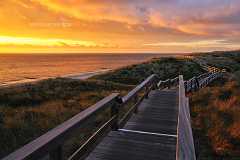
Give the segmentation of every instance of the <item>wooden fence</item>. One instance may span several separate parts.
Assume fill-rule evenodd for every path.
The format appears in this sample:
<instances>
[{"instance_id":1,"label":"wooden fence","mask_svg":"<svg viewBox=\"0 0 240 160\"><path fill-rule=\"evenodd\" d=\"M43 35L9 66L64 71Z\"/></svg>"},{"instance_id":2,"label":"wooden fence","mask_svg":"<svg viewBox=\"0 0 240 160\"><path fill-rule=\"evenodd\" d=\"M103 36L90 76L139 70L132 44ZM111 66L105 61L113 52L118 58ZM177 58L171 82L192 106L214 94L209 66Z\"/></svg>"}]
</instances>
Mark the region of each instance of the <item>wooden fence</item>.
<instances>
[{"instance_id":1,"label":"wooden fence","mask_svg":"<svg viewBox=\"0 0 240 160\"><path fill-rule=\"evenodd\" d=\"M196 159L195 150L194 144L192 131L191 124L190 116L189 101L185 94L185 89L184 85L183 76L179 76L179 109L178 118L177 137L177 148L176 159L179 160L194 160Z\"/></svg>"},{"instance_id":2,"label":"wooden fence","mask_svg":"<svg viewBox=\"0 0 240 160\"><path fill-rule=\"evenodd\" d=\"M223 74L222 72L216 72L214 73L206 73L201 75L197 77L193 77L193 78L189 80L184 82L185 87L186 91L186 92L190 92L195 91L201 88L205 87L210 83L216 79L224 75Z\"/></svg>"}]
</instances>

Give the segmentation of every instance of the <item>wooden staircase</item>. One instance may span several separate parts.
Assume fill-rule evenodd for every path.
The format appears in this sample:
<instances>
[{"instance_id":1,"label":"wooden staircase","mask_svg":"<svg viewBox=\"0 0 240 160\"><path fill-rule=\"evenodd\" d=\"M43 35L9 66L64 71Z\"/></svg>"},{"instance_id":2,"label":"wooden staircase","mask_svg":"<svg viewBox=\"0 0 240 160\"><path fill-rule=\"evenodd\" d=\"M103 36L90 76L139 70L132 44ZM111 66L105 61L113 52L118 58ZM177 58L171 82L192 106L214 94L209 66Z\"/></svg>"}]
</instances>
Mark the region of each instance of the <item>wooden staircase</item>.
<instances>
[{"instance_id":1,"label":"wooden staircase","mask_svg":"<svg viewBox=\"0 0 240 160\"><path fill-rule=\"evenodd\" d=\"M173 90L167 90L163 91L157 90L150 92L148 99L144 99L139 106L138 113L133 115L123 128L116 131L111 131L95 149L87 158L86 160L162 160L172 160L176 159L177 132L178 116L178 90L177 89Z\"/></svg>"}]
</instances>

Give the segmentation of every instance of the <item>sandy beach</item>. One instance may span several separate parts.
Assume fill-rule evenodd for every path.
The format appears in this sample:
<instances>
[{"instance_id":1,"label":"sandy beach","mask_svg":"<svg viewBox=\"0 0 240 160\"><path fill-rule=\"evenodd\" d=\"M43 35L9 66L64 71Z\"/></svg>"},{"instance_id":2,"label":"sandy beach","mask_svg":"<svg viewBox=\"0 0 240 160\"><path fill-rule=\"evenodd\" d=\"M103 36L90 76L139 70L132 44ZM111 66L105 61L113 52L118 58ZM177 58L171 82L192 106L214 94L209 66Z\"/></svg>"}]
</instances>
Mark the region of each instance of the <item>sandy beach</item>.
<instances>
[{"instance_id":1,"label":"sandy beach","mask_svg":"<svg viewBox=\"0 0 240 160\"><path fill-rule=\"evenodd\" d=\"M30 84L35 83L39 81L48 79L53 78L68 78L81 80L85 80L93 76L105 73L110 71L113 69L103 69L101 70L95 71L82 73L76 74L70 74L61 76L53 77L47 77L35 79L26 79L18 81L14 81L6 83L0 84L0 87L9 87L21 85Z\"/></svg>"},{"instance_id":2,"label":"sandy beach","mask_svg":"<svg viewBox=\"0 0 240 160\"><path fill-rule=\"evenodd\" d=\"M104 69L100 70L91 72L87 72L78 74L73 74L62 76L60 77L64 78L68 78L75 79L84 80L96 75L102 74L108 72L112 70L110 69Z\"/></svg>"}]
</instances>

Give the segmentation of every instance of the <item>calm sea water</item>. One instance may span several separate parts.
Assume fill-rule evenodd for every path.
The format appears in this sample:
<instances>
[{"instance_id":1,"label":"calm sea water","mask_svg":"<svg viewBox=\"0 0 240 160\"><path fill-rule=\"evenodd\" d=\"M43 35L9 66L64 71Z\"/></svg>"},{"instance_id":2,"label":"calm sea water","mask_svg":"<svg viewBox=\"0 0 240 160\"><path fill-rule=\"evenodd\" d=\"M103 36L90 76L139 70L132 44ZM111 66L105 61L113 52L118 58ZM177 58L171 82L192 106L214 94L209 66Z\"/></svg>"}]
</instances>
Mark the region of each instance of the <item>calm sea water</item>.
<instances>
[{"instance_id":1,"label":"calm sea water","mask_svg":"<svg viewBox=\"0 0 240 160\"><path fill-rule=\"evenodd\" d=\"M151 54L105 54L97 55L89 54L91 55L83 54L74 54L56 55L0 55L0 85L22 82L32 81L33 80L61 76L71 74L78 74L88 72L96 71L106 69L114 69L131 64L139 63L156 57L160 57L165 55Z\"/></svg>"}]
</instances>

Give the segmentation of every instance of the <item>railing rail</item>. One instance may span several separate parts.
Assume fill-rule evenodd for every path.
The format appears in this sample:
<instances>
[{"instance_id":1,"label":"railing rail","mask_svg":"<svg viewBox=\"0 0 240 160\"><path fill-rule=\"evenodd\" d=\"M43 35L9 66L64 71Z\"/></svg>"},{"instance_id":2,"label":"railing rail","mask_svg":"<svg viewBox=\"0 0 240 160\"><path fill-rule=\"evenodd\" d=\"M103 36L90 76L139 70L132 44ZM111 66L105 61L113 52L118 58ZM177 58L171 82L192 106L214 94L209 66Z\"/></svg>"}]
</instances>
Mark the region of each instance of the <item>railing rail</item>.
<instances>
[{"instance_id":1,"label":"railing rail","mask_svg":"<svg viewBox=\"0 0 240 160\"><path fill-rule=\"evenodd\" d=\"M150 88L153 84L157 84L156 83L157 76L154 74L150 76L140 84L132 90L125 96L122 98L122 102L125 103L126 103L136 96L141 90L146 89L146 92L149 86Z\"/></svg>"},{"instance_id":2,"label":"railing rail","mask_svg":"<svg viewBox=\"0 0 240 160\"><path fill-rule=\"evenodd\" d=\"M223 72L214 72L210 73L205 73L197 77L194 77L189 80L184 82L186 93L190 92L195 91L206 86L213 81L218 78L222 76L223 74Z\"/></svg>"},{"instance_id":3,"label":"railing rail","mask_svg":"<svg viewBox=\"0 0 240 160\"><path fill-rule=\"evenodd\" d=\"M157 85L158 88L161 89L165 88L169 88L173 86L177 86L178 84L179 76L176 77L172 79L168 79L164 81L160 80Z\"/></svg>"},{"instance_id":4,"label":"railing rail","mask_svg":"<svg viewBox=\"0 0 240 160\"><path fill-rule=\"evenodd\" d=\"M184 160L188 159L190 160L194 160L196 159L195 150L194 144L192 131L191 124L190 116L189 101L185 94L185 88L184 84L183 77L181 74L179 77L179 106L178 117L177 136L177 145L176 156L176 160Z\"/></svg>"},{"instance_id":5,"label":"railing rail","mask_svg":"<svg viewBox=\"0 0 240 160\"><path fill-rule=\"evenodd\" d=\"M199 87L202 88L206 86L214 80L218 78L223 76L223 73L221 72L217 72L212 74L211 75L204 79L199 83Z\"/></svg>"}]
</instances>

